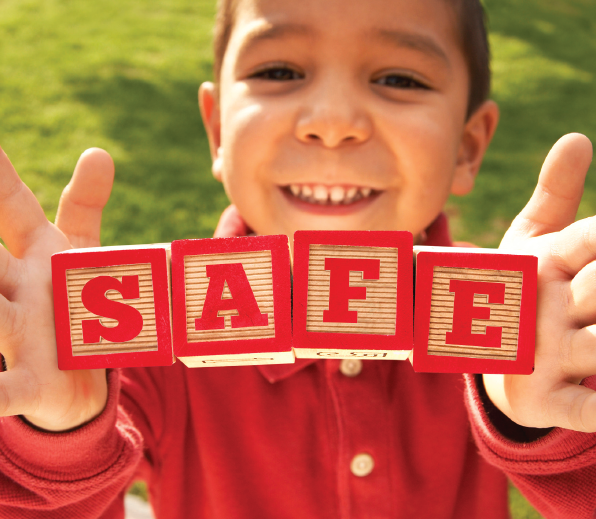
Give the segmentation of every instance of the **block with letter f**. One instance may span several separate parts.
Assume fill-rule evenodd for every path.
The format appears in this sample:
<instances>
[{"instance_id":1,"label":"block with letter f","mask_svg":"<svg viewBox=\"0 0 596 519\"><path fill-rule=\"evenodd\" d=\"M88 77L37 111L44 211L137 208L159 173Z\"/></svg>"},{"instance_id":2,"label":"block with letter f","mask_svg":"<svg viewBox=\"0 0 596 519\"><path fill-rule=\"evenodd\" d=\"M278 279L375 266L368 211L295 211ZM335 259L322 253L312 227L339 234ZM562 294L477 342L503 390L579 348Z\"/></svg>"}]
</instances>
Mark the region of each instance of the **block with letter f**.
<instances>
[{"instance_id":1,"label":"block with letter f","mask_svg":"<svg viewBox=\"0 0 596 519\"><path fill-rule=\"evenodd\" d=\"M385 231L297 231L294 237L294 350L298 358L339 358L405 359L412 348L412 300L413 290L412 267L412 235L407 232Z\"/></svg>"}]
</instances>

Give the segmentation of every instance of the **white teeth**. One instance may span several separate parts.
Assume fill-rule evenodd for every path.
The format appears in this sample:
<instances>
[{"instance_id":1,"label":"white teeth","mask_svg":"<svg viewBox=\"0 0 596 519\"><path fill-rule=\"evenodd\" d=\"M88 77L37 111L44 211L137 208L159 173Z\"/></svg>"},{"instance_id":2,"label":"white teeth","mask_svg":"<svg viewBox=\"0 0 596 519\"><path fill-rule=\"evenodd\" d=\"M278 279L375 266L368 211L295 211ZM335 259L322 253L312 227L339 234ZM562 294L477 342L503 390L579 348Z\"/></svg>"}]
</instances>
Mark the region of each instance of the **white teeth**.
<instances>
[{"instance_id":1,"label":"white teeth","mask_svg":"<svg viewBox=\"0 0 596 519\"><path fill-rule=\"evenodd\" d=\"M316 201L322 202L326 201L328 198L328 191L326 187L322 185L316 185L314 188L314 197Z\"/></svg>"},{"instance_id":2,"label":"white teeth","mask_svg":"<svg viewBox=\"0 0 596 519\"><path fill-rule=\"evenodd\" d=\"M340 185L330 187L319 184L314 185L310 184L291 184L285 188L294 196L308 203L322 205L337 205L341 204L348 205L356 202L371 195L373 192L372 188L351 186L346 188Z\"/></svg>"},{"instance_id":3,"label":"white teeth","mask_svg":"<svg viewBox=\"0 0 596 519\"><path fill-rule=\"evenodd\" d=\"M343 187L339 186L335 186L331 188L330 193L330 198L333 203L337 204L343 201L344 201L345 196L345 192Z\"/></svg>"},{"instance_id":4,"label":"white teeth","mask_svg":"<svg viewBox=\"0 0 596 519\"><path fill-rule=\"evenodd\" d=\"M358 188L354 187L349 187L346 193L346 199L350 200L351 199L355 196L358 190Z\"/></svg>"}]
</instances>

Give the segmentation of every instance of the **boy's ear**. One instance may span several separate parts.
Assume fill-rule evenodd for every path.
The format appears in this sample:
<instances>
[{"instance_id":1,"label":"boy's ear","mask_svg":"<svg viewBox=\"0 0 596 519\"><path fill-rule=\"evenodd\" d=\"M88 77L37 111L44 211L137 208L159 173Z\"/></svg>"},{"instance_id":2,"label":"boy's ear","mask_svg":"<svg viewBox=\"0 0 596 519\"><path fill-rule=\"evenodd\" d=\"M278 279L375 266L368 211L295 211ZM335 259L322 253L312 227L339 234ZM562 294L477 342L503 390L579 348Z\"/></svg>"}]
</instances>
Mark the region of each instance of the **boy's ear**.
<instances>
[{"instance_id":1,"label":"boy's ear","mask_svg":"<svg viewBox=\"0 0 596 519\"><path fill-rule=\"evenodd\" d=\"M451 188L452 194L460 196L468 193L472 190L476 176L480 168L484 155L496 129L499 118L499 110L497 104L491 100L487 100L470 116L465 125L457 157L456 169Z\"/></svg>"},{"instance_id":2,"label":"boy's ear","mask_svg":"<svg viewBox=\"0 0 596 519\"><path fill-rule=\"evenodd\" d=\"M198 95L199 105L204 126L206 130L208 138L212 160L212 172L214 177L221 182L222 173L221 140L221 122L219 105L216 86L211 82L205 82L200 85Z\"/></svg>"}]
</instances>

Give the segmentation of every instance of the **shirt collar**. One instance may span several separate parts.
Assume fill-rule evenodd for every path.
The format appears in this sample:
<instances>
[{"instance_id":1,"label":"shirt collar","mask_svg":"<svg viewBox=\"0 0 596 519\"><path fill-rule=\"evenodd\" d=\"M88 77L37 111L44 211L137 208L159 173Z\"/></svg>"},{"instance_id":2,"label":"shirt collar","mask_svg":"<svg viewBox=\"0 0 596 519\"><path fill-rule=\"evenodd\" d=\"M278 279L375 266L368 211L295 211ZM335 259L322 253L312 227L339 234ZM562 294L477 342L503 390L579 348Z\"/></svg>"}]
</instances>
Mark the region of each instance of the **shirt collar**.
<instances>
[{"instance_id":1,"label":"shirt collar","mask_svg":"<svg viewBox=\"0 0 596 519\"><path fill-rule=\"evenodd\" d=\"M320 359L296 359L296 362L291 364L280 364L258 365L257 368L261 373L270 383L274 383L295 374ZM429 227L425 231L421 237L422 241L419 245L440 246L451 246L452 243L449 231L447 218L442 212Z\"/></svg>"}]
</instances>

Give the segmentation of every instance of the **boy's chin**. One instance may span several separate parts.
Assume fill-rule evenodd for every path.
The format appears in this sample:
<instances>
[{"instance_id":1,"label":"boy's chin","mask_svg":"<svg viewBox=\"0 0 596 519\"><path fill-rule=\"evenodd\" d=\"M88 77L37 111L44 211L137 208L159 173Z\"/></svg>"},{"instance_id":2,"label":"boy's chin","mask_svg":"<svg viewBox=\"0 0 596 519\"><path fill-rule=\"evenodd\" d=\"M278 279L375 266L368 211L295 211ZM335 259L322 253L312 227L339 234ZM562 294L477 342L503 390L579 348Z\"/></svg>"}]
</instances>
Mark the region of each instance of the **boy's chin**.
<instances>
[{"instance_id":1,"label":"boy's chin","mask_svg":"<svg viewBox=\"0 0 596 519\"><path fill-rule=\"evenodd\" d=\"M289 222L278 221L272 225L264 225L256 230L257 234L285 234L290 237L298 230L355 231L380 230L408 230L406 229L398 229L386 222L386 225L378 225L360 220L356 218L345 217L313 216L308 216Z\"/></svg>"}]
</instances>

